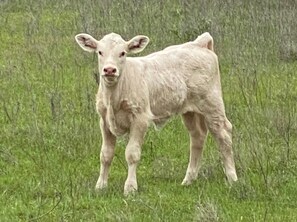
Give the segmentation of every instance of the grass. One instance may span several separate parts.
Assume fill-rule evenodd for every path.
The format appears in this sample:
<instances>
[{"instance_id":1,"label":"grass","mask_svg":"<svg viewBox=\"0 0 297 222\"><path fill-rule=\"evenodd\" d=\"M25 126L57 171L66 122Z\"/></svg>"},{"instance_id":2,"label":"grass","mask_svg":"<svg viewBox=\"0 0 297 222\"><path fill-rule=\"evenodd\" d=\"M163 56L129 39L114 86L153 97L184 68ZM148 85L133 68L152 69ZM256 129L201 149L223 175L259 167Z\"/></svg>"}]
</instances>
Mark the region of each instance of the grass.
<instances>
[{"instance_id":1,"label":"grass","mask_svg":"<svg viewBox=\"0 0 297 222\"><path fill-rule=\"evenodd\" d=\"M132 0L122 2L106 1L42 0L0 1L0 131L0 221L297 221L296 191L297 153L295 148L297 144L297 87L296 38L297 32L295 14L297 5L295 1L279 2L275 0L258 2L254 1L184 1L154 0L147 2ZM234 149L239 181L231 187L227 186L216 145L211 137L207 139L199 180L187 188L180 185L186 170L189 144L187 133L179 117L174 118L160 131L148 130L138 171L139 193L133 196L123 197L123 188L127 168L124 156L125 138L119 141L111 170L108 190L100 193L94 191L99 169L99 152L101 141L98 119L95 109L97 58L81 51L74 41L74 36L81 32L87 32L99 38L108 32L117 32L127 39L139 34L150 36L151 42L142 55L164 48L171 44L176 44L194 39L204 31L209 31L214 37L216 51L220 59L222 83L227 114L234 126Z\"/></svg>"}]
</instances>

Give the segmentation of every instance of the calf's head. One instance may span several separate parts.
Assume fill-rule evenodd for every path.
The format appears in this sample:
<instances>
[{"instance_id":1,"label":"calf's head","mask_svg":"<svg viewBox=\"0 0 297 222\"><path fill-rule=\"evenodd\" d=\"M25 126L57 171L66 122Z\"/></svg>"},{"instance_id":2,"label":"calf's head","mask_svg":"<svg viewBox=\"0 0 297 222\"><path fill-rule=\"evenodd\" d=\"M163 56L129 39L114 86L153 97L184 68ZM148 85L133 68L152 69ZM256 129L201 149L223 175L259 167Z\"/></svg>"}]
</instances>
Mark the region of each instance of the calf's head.
<instances>
[{"instance_id":1,"label":"calf's head","mask_svg":"<svg viewBox=\"0 0 297 222\"><path fill-rule=\"evenodd\" d=\"M141 35L136 36L128 41L123 40L121 36L117 34L113 33L109 34L105 36L99 41L87 34L82 33L75 36L76 41L83 50L90 52L96 52L98 55L99 71L101 78L106 85L109 86L116 84L124 69L126 60L126 53L136 53L140 52L145 48L149 41L148 37Z\"/></svg>"}]
</instances>

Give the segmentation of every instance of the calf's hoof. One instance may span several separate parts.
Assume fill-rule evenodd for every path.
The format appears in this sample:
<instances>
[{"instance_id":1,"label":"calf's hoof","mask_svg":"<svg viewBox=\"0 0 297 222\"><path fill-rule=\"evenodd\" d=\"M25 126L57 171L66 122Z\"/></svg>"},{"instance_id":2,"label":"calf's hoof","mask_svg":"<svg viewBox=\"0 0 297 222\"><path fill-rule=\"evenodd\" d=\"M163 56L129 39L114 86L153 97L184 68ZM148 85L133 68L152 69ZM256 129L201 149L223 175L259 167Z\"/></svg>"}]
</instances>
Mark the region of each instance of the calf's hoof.
<instances>
[{"instance_id":1,"label":"calf's hoof","mask_svg":"<svg viewBox=\"0 0 297 222\"><path fill-rule=\"evenodd\" d=\"M97 191L103 190L103 189L107 188L107 182L102 181L98 181L96 184L95 189Z\"/></svg>"},{"instance_id":2,"label":"calf's hoof","mask_svg":"<svg viewBox=\"0 0 297 222\"><path fill-rule=\"evenodd\" d=\"M181 184L181 185L186 186L187 186L191 185L193 181L192 180L188 180L184 179Z\"/></svg>"},{"instance_id":3,"label":"calf's hoof","mask_svg":"<svg viewBox=\"0 0 297 222\"><path fill-rule=\"evenodd\" d=\"M235 171L230 171L232 172L228 172L227 175L226 173L227 179L230 185L232 185L232 183L236 182L238 179L237 175Z\"/></svg>"},{"instance_id":4,"label":"calf's hoof","mask_svg":"<svg viewBox=\"0 0 297 222\"><path fill-rule=\"evenodd\" d=\"M137 184L136 182L132 183L134 182L127 183L129 182L126 182L124 188L124 195L126 196L136 193L137 189Z\"/></svg>"},{"instance_id":5,"label":"calf's hoof","mask_svg":"<svg viewBox=\"0 0 297 222\"><path fill-rule=\"evenodd\" d=\"M190 172L192 171L188 172L187 172L185 177L182 182L182 185L187 186L192 184L194 180L195 181L197 178L197 176L198 172L196 171Z\"/></svg>"}]
</instances>

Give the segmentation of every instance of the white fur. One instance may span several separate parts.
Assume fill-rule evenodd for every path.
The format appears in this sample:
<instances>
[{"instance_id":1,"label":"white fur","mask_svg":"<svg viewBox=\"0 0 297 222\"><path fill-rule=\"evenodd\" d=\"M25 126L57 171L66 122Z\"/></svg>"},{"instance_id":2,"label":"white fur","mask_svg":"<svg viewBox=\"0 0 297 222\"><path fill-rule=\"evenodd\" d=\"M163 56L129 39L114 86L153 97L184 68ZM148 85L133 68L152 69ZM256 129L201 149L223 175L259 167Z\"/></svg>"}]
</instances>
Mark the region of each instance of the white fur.
<instances>
[{"instance_id":1,"label":"white fur","mask_svg":"<svg viewBox=\"0 0 297 222\"><path fill-rule=\"evenodd\" d=\"M127 42L122 39L120 35L111 32L99 41L86 34L80 34L76 36L77 42L84 50L98 52L100 84L96 99L96 107L101 116L100 123L102 136L101 161L100 175L95 188L101 189L107 186L108 173L114 154L114 149L117 137L129 133L129 140L125 153L128 166L128 174L123 193L128 194L137 190L136 169L139 160L144 137L150 122L160 125L173 115L181 114L185 125L189 132L191 141L190 156L187 172L182 184L187 185L196 179L202 154L203 144L209 130L217 141L222 154L226 176L230 182L237 180L236 172L233 157L231 132L232 126L226 117L222 96L219 69L217 56L213 51L213 40L209 33L204 33L195 40L179 45L171 46L161 51L142 57L127 57L125 53L137 53L143 50L149 42L148 36L137 36ZM116 70L113 76L107 76L104 70L110 66Z\"/></svg>"}]
</instances>

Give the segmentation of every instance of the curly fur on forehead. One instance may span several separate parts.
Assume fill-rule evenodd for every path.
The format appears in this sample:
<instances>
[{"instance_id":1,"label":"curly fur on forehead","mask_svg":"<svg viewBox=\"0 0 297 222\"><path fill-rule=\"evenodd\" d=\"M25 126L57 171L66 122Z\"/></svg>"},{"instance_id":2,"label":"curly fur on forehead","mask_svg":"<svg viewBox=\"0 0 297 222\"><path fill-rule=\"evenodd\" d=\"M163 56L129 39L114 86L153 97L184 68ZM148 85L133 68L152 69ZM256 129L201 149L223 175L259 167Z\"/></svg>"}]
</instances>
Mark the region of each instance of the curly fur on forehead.
<instances>
[{"instance_id":1,"label":"curly fur on forehead","mask_svg":"<svg viewBox=\"0 0 297 222\"><path fill-rule=\"evenodd\" d=\"M114 33L111 33L107 35L102 38L101 41L105 42L109 42L117 44L124 43L125 43L125 42L122 37L118 34Z\"/></svg>"}]
</instances>

